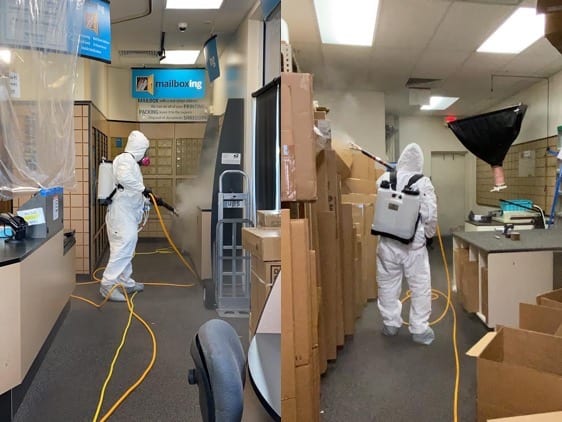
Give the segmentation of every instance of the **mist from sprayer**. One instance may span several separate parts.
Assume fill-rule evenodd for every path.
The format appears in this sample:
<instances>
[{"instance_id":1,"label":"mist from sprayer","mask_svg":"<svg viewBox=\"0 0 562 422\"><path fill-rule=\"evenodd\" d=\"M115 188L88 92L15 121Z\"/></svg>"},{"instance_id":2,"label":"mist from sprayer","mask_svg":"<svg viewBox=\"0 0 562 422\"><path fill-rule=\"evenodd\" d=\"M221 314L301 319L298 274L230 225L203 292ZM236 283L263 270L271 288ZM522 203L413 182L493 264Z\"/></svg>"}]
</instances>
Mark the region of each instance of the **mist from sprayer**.
<instances>
[{"instance_id":1,"label":"mist from sprayer","mask_svg":"<svg viewBox=\"0 0 562 422\"><path fill-rule=\"evenodd\" d=\"M199 235L197 232L197 219L201 209L210 209L212 205L212 198L215 167L219 133L217 132L203 140L199 163L199 171L196 178L186 180L178 184L176 188L176 201L175 208L179 216L172 219L172 223L170 229L171 236L183 253L187 252L192 257L196 247L200 247ZM209 119L217 118L210 115Z\"/></svg>"}]
</instances>

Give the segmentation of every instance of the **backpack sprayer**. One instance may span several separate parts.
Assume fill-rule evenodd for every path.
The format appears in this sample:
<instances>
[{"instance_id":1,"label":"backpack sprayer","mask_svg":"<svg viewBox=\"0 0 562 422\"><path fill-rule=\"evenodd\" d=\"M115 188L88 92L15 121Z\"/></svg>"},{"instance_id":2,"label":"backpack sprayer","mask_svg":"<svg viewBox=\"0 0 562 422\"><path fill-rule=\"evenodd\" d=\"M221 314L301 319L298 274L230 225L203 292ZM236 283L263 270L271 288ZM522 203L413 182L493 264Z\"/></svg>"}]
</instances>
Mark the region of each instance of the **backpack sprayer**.
<instances>
[{"instance_id":1,"label":"backpack sprayer","mask_svg":"<svg viewBox=\"0 0 562 422\"><path fill-rule=\"evenodd\" d=\"M111 204L113 196L114 196L120 186L116 182L113 176L113 168L112 161L108 160L104 157L103 157L98 169L98 177L97 196L98 202L102 205L107 205ZM142 193L152 201L155 206L161 206L172 212L175 216L179 216L179 215L173 206L167 203L161 198L151 194L151 190L146 190Z\"/></svg>"}]
</instances>

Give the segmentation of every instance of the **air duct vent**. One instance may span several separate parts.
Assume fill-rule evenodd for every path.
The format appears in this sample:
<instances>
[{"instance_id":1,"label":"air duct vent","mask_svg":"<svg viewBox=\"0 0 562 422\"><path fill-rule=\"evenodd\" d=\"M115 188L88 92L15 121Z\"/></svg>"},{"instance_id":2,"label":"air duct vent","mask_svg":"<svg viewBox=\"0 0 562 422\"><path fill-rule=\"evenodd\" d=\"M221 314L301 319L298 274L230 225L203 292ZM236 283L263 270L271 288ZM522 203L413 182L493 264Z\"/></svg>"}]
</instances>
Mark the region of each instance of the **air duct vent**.
<instances>
[{"instance_id":1,"label":"air duct vent","mask_svg":"<svg viewBox=\"0 0 562 422\"><path fill-rule=\"evenodd\" d=\"M159 57L159 52L155 50L119 50L118 53L120 57Z\"/></svg>"},{"instance_id":2,"label":"air duct vent","mask_svg":"<svg viewBox=\"0 0 562 422\"><path fill-rule=\"evenodd\" d=\"M405 85L407 87L416 87L426 85L434 82L441 81L441 79L422 78L418 78L412 77L414 78L409 78Z\"/></svg>"}]
</instances>

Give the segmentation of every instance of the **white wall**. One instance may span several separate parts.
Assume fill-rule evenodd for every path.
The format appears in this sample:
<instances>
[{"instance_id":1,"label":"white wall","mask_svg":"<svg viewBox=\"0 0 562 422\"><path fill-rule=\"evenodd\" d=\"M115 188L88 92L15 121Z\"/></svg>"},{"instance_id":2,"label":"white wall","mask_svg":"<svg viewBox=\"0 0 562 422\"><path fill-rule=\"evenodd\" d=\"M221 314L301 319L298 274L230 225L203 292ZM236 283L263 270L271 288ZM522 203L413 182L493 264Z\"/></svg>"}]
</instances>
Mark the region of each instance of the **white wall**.
<instances>
[{"instance_id":1,"label":"white wall","mask_svg":"<svg viewBox=\"0 0 562 422\"><path fill-rule=\"evenodd\" d=\"M329 108L328 118L332 125L332 137L337 141L346 142L346 139L350 139L368 151L382 158L386 158L385 135L385 102L383 93L372 91L338 91L314 89L314 99L318 101L320 106L324 106Z\"/></svg>"},{"instance_id":2,"label":"white wall","mask_svg":"<svg viewBox=\"0 0 562 422\"><path fill-rule=\"evenodd\" d=\"M108 115L112 120L137 121L137 102L131 95L131 71L132 70L112 67L108 67Z\"/></svg>"},{"instance_id":3,"label":"white wall","mask_svg":"<svg viewBox=\"0 0 562 422\"><path fill-rule=\"evenodd\" d=\"M95 106L108 118L108 88L107 65L104 63L88 59L78 58L77 71L77 80L75 92L75 100L92 101ZM120 93L112 93L112 95L120 95Z\"/></svg>"}]
</instances>

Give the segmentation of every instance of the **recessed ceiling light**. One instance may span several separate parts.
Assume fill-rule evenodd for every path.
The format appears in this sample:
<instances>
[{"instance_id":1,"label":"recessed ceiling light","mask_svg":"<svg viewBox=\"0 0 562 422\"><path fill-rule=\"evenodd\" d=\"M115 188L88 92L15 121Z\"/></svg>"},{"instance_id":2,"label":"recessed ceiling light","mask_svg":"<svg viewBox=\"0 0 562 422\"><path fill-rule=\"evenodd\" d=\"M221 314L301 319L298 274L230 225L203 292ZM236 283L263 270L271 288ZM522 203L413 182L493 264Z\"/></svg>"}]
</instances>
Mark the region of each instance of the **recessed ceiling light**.
<instances>
[{"instance_id":1,"label":"recessed ceiling light","mask_svg":"<svg viewBox=\"0 0 562 422\"><path fill-rule=\"evenodd\" d=\"M166 0L166 9L218 9L221 7L223 0Z\"/></svg>"},{"instance_id":2,"label":"recessed ceiling light","mask_svg":"<svg viewBox=\"0 0 562 422\"><path fill-rule=\"evenodd\" d=\"M161 64L183 64L190 65L195 63L200 53L200 50L165 50L165 58L160 61Z\"/></svg>"},{"instance_id":3,"label":"recessed ceiling light","mask_svg":"<svg viewBox=\"0 0 562 422\"><path fill-rule=\"evenodd\" d=\"M430 105L423 105L419 108L422 110L444 110L449 107L459 99L459 97L450 97L432 96L430 99Z\"/></svg>"},{"instance_id":4,"label":"recessed ceiling light","mask_svg":"<svg viewBox=\"0 0 562 422\"><path fill-rule=\"evenodd\" d=\"M545 18L543 14L537 14L535 8L519 8L477 49L477 52L515 54L519 53L528 47L544 35Z\"/></svg>"},{"instance_id":5,"label":"recessed ceiling light","mask_svg":"<svg viewBox=\"0 0 562 422\"><path fill-rule=\"evenodd\" d=\"M325 44L355 45L360 46L372 46L378 8L379 4L379 0L314 0L315 9L322 41Z\"/></svg>"},{"instance_id":6,"label":"recessed ceiling light","mask_svg":"<svg viewBox=\"0 0 562 422\"><path fill-rule=\"evenodd\" d=\"M0 61L5 62L3 63L10 64L11 62L11 50L7 49L0 49Z\"/></svg>"}]
</instances>

